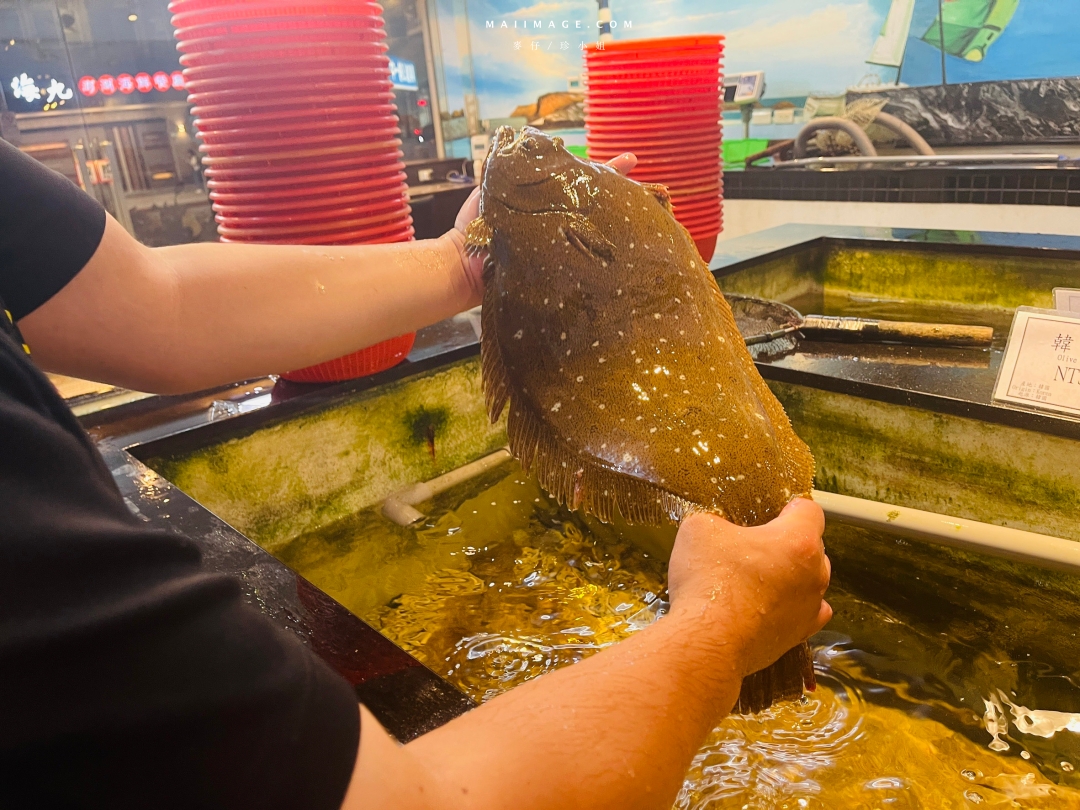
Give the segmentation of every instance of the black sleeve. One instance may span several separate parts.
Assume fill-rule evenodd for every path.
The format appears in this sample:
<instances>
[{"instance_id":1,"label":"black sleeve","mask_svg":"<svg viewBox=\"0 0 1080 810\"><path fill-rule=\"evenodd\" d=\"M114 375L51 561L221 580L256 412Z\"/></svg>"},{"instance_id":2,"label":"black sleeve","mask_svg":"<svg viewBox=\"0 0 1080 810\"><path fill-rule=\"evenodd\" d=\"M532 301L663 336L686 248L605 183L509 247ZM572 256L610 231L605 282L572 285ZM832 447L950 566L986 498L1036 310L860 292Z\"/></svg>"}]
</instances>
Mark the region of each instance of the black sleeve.
<instances>
[{"instance_id":1,"label":"black sleeve","mask_svg":"<svg viewBox=\"0 0 1080 810\"><path fill-rule=\"evenodd\" d=\"M103 234L106 220L105 211L97 202L62 175L48 169L7 142L0 139L0 296L16 321L35 310L65 286L85 265L97 248Z\"/></svg>"},{"instance_id":2,"label":"black sleeve","mask_svg":"<svg viewBox=\"0 0 1080 810\"><path fill-rule=\"evenodd\" d=\"M359 721L354 691L297 640L245 605L237 582L202 571L196 546L179 536L152 530L129 512L100 456L53 388L7 332L0 328L0 808L235 808L336 810L344 796L358 747ZM17 211L7 181L0 182L0 284L26 309L49 297L43 292L79 270L40 268L35 283L13 282L10 267L31 268L28 242L11 234L8 216L23 224L49 222L54 213ZM49 205L47 170L20 170L24 183L34 187L32 198ZM76 226L82 248L54 249L49 255L73 263L90 245L89 218Z\"/></svg>"}]
</instances>

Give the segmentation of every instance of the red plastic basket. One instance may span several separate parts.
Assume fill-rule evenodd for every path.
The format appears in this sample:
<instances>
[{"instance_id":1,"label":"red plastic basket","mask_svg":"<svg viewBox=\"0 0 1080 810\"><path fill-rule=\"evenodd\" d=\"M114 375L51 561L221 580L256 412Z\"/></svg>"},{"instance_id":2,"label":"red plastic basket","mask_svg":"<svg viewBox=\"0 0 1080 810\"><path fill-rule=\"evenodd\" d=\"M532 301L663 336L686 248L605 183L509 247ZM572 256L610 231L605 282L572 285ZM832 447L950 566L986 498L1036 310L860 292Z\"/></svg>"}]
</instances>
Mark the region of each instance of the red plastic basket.
<instances>
[{"instance_id":1,"label":"red plastic basket","mask_svg":"<svg viewBox=\"0 0 1080 810\"><path fill-rule=\"evenodd\" d=\"M392 223L380 228L343 230L338 232L330 232L308 237L291 237L283 238L261 237L221 237L221 241L227 242L270 244L319 245L379 244L408 241L414 236L411 217L406 224Z\"/></svg>"},{"instance_id":2,"label":"red plastic basket","mask_svg":"<svg viewBox=\"0 0 1080 810\"><path fill-rule=\"evenodd\" d=\"M390 368L401 362L408 354L414 343L416 333L409 333L349 355L306 368L288 372L281 374L283 378L292 382L309 383L329 383L371 375Z\"/></svg>"},{"instance_id":3,"label":"red plastic basket","mask_svg":"<svg viewBox=\"0 0 1080 810\"><path fill-rule=\"evenodd\" d=\"M340 177L346 169L354 168L359 178L365 170L370 170L370 175L374 177L379 170L399 170L402 156L401 150L391 150L386 153L375 153L363 156L351 155L335 156L325 159L298 161L269 161L260 165L228 166L206 168L208 187L221 190L227 187L251 188L263 183L280 184L290 179L299 184L316 182L320 178L330 179ZM360 160L371 157L371 161ZM391 159L397 162L391 164Z\"/></svg>"},{"instance_id":4,"label":"red plastic basket","mask_svg":"<svg viewBox=\"0 0 1080 810\"><path fill-rule=\"evenodd\" d=\"M225 242L301 244L350 244L407 241L415 236L403 170L400 131L389 72L382 8L376 3L333 0L315 5L296 0L174 0L170 4L187 85L220 237ZM374 373L398 363L410 350L414 337L410 334L323 364L286 373L284 377L295 381L328 382Z\"/></svg>"},{"instance_id":5,"label":"red plastic basket","mask_svg":"<svg viewBox=\"0 0 1080 810\"><path fill-rule=\"evenodd\" d=\"M617 41L586 47L585 107L587 152L591 160L606 161L626 151L635 152L639 162L629 176L637 180L667 185L676 219L689 231L704 258L710 259L722 226L722 121L722 74L723 36L713 35L699 36Z\"/></svg>"},{"instance_id":6,"label":"red plastic basket","mask_svg":"<svg viewBox=\"0 0 1080 810\"><path fill-rule=\"evenodd\" d=\"M320 194L324 191L334 194L346 191L355 191L367 188L376 189L405 180L404 163L374 167L366 172L339 171L297 175L289 174L278 177L254 178L250 180L225 180L211 179L206 183L211 190L212 198L236 202L247 202L279 197L286 200L296 196L310 196Z\"/></svg>"},{"instance_id":7,"label":"red plastic basket","mask_svg":"<svg viewBox=\"0 0 1080 810\"><path fill-rule=\"evenodd\" d=\"M227 206L250 206L266 212L281 211L306 210L324 207L365 203L376 201L386 202L407 196L408 188L404 182L399 181L380 187L373 187L368 183L349 184L359 189L351 193L335 189L332 185L314 189L301 189L305 193L300 194L278 191L272 194L240 195L225 193L211 192L210 196L216 205Z\"/></svg>"},{"instance_id":8,"label":"red plastic basket","mask_svg":"<svg viewBox=\"0 0 1080 810\"><path fill-rule=\"evenodd\" d=\"M718 234L695 239L695 244L701 256L706 263L710 262L715 250L718 239Z\"/></svg>"}]
</instances>

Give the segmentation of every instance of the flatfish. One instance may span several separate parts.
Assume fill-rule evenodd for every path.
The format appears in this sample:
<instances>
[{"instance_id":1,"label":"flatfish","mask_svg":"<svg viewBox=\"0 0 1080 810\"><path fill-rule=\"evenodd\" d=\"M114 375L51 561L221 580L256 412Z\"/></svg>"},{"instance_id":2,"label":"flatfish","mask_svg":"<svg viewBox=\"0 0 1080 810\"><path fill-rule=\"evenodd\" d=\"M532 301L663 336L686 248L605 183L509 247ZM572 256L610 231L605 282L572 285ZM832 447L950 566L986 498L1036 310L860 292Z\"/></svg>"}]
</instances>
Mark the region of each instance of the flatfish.
<instances>
[{"instance_id":1,"label":"flatfish","mask_svg":"<svg viewBox=\"0 0 1080 810\"><path fill-rule=\"evenodd\" d=\"M610 523L617 512L630 523L653 525L679 521L692 511L710 511L740 525L761 525L776 516L793 497L810 496L814 462L808 447L796 436L782 407L757 372L728 306L688 232L674 219L664 187L634 182L606 166L575 158L558 139L526 126L516 138L510 127L497 130L484 166L479 217L467 227L467 251L485 254L481 355L485 403L493 423L507 407L510 450L556 499ZM805 643L765 670L746 677L737 710L756 712L778 699L797 697L815 682L809 650Z\"/></svg>"}]
</instances>

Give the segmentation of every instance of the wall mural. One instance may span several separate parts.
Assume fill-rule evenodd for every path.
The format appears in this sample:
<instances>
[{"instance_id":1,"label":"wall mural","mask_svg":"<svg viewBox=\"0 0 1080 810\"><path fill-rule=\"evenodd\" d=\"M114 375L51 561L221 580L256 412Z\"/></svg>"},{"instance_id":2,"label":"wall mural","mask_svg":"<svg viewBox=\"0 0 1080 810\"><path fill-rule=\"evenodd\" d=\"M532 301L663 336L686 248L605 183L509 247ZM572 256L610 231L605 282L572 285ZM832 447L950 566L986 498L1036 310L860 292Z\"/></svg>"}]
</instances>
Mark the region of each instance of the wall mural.
<instances>
[{"instance_id":1,"label":"wall mural","mask_svg":"<svg viewBox=\"0 0 1080 810\"><path fill-rule=\"evenodd\" d=\"M1080 8L1075 0L610 0L615 39L717 32L726 35L725 71L766 71L765 107L782 102L801 108L808 98L838 98L854 87L877 90L1080 76ZM597 3L593 0L439 0L440 29L456 32L456 39L471 51L471 80L461 83L461 64L446 65L448 87L474 84L482 119L515 117L550 126L571 126L582 90L575 82L582 72L581 48L597 39ZM754 126L757 137L789 137L790 127Z\"/></svg>"}]
</instances>

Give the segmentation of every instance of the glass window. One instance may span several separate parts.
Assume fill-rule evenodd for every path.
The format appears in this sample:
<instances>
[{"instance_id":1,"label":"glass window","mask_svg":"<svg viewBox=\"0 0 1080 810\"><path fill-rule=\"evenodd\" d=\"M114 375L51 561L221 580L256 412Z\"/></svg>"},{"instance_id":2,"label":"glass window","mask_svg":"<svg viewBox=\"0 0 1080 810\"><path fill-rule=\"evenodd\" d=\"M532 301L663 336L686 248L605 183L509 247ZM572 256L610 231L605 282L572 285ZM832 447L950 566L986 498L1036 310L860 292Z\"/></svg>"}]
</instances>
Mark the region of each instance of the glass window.
<instances>
[{"instance_id":1,"label":"glass window","mask_svg":"<svg viewBox=\"0 0 1080 810\"><path fill-rule=\"evenodd\" d=\"M0 0L0 79L3 89L0 135L71 180L101 202L106 209L143 243L154 246L216 240L218 235L200 159L196 123L192 118L166 0ZM405 161L423 161L439 158L427 57L430 49L418 0L388 0L383 8Z\"/></svg>"}]
</instances>

